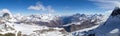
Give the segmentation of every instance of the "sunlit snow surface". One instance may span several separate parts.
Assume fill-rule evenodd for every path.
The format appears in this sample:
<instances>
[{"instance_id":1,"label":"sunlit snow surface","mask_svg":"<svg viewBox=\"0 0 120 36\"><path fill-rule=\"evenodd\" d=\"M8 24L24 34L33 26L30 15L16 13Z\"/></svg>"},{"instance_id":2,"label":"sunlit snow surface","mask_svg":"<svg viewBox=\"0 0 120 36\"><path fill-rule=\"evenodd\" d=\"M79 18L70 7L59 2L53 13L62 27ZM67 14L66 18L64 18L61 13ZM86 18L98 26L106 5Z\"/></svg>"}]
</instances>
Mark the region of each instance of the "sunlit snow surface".
<instances>
[{"instance_id":1,"label":"sunlit snow surface","mask_svg":"<svg viewBox=\"0 0 120 36\"><path fill-rule=\"evenodd\" d=\"M63 28L51 28L52 29L56 29L52 31L47 31L43 33L38 33L34 31L40 30L39 31L47 30L51 29L49 27L43 26L32 25L21 23L22 24L10 23L7 22L6 25L11 27L12 28L16 29L14 30L9 30L7 31L3 30L6 28L1 28L5 26L1 25L0 24L0 29L4 29L2 30L4 32L0 32L2 34L9 33L13 33L17 34L19 31L22 32L21 34L29 35L34 34L35 36L62 36L66 35L67 36L72 36L68 34L64 34L58 30L63 30ZM6 29L8 29L7 27ZM39 34L40 35L38 35L38 34Z\"/></svg>"}]
</instances>

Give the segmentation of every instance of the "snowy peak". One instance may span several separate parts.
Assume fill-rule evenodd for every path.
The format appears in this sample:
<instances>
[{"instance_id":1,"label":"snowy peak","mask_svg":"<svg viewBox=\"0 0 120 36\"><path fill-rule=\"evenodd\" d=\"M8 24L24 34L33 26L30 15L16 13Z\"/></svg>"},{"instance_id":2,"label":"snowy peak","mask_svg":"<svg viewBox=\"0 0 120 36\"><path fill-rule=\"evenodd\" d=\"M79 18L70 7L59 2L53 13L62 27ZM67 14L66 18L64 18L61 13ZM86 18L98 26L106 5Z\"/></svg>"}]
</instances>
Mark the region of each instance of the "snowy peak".
<instances>
[{"instance_id":1,"label":"snowy peak","mask_svg":"<svg viewBox=\"0 0 120 36\"><path fill-rule=\"evenodd\" d=\"M111 15L112 16L120 15L120 8L118 7L116 7L113 11Z\"/></svg>"},{"instance_id":2,"label":"snowy peak","mask_svg":"<svg viewBox=\"0 0 120 36\"><path fill-rule=\"evenodd\" d=\"M88 32L84 34L87 36L115 36L120 34L117 34L118 30L120 30L120 8L118 7L116 7L108 18L104 24L100 25L99 25L96 27L92 29L86 29L87 31ZM117 31L117 32L116 33L116 31Z\"/></svg>"}]
</instances>

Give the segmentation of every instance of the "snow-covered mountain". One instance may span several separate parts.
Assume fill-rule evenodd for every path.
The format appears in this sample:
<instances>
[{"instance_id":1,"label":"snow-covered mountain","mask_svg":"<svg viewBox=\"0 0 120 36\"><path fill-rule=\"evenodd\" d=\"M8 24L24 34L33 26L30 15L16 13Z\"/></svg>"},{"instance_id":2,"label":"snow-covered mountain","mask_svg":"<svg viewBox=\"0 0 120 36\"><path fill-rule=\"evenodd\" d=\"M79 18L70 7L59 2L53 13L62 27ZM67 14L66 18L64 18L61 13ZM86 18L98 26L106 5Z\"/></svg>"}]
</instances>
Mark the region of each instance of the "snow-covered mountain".
<instances>
[{"instance_id":1,"label":"snow-covered mountain","mask_svg":"<svg viewBox=\"0 0 120 36\"><path fill-rule=\"evenodd\" d=\"M71 36L71 33L69 33L64 30L64 28L52 27L47 27L50 26L52 25L52 26L55 25L55 24L57 21L55 20L57 20L57 16L53 16L49 14L41 15L37 15L23 16L19 14L15 16L12 15L12 14L8 13L3 13L3 16L0 16L0 36L7 36L5 35L12 36L59 36L57 35L62 36ZM52 23L50 24L46 24L49 23L52 21L52 22L56 22L55 23L53 24ZM42 23L44 23L42 27L41 22ZM11 18L10 15L11 15L13 16ZM37 24L38 21L39 24ZM40 21L41 23L39 23ZM46 26L47 25L49 26Z\"/></svg>"},{"instance_id":2,"label":"snow-covered mountain","mask_svg":"<svg viewBox=\"0 0 120 36\"><path fill-rule=\"evenodd\" d=\"M12 33L16 35L19 33L22 35L20 36L24 35L31 36L58 36L56 35L62 36L67 35L65 36L69 36L71 35L70 34L66 32L63 28L59 28L55 27L57 28L52 28L44 26L32 25L22 23L24 24L22 24L10 23L6 22L8 23L1 24L0 27L0 34ZM52 34L54 35L51 35ZM68 34L69 34L69 35L68 35Z\"/></svg>"},{"instance_id":3,"label":"snow-covered mountain","mask_svg":"<svg viewBox=\"0 0 120 36\"><path fill-rule=\"evenodd\" d=\"M9 12L10 13L5 12L7 13L1 13L4 15L0 16L0 35L8 34L11 33L15 36L19 35L24 36L59 36L57 35L62 36L72 36L72 33L69 32L73 32L79 30L80 30L91 27L97 25L98 25L104 22L104 18L105 16L101 14L96 14L92 15L82 14L79 13L68 16L60 16L49 14L34 15L32 15L24 16L20 14L14 15Z\"/></svg>"},{"instance_id":4,"label":"snow-covered mountain","mask_svg":"<svg viewBox=\"0 0 120 36\"><path fill-rule=\"evenodd\" d=\"M15 23L21 23L34 24L42 26L46 26L53 27L57 27L62 24L61 19L59 17L61 16L55 16L51 14L44 14L40 15L35 15L23 16L16 16L14 17L18 22ZM19 18L18 19L18 17L19 17Z\"/></svg>"},{"instance_id":5,"label":"snow-covered mountain","mask_svg":"<svg viewBox=\"0 0 120 36\"><path fill-rule=\"evenodd\" d=\"M84 30L85 31L80 30L73 33L74 36L84 36L82 35L87 36L120 36L120 30L119 32L120 28L120 8L118 7L116 7L111 14L104 24L99 25L93 28L89 28Z\"/></svg>"},{"instance_id":6,"label":"snow-covered mountain","mask_svg":"<svg viewBox=\"0 0 120 36\"><path fill-rule=\"evenodd\" d=\"M103 20L102 18L104 18L104 15L100 14L91 15L81 14L78 13L70 16L60 16L49 14L36 15L22 16L20 14L15 16L14 17L16 21L17 19L16 23L22 23L35 24L42 26L45 25L43 26L54 27L62 27L64 25L69 25L73 24L78 25L88 22L89 23L93 23L91 24L95 23L93 24L99 24L104 21Z\"/></svg>"},{"instance_id":7,"label":"snow-covered mountain","mask_svg":"<svg viewBox=\"0 0 120 36\"><path fill-rule=\"evenodd\" d=\"M75 31L86 28L91 27L95 25L96 25L100 24L104 22L104 18L105 16L101 14L97 14L91 15L81 14L77 13L77 14L67 17L64 17L63 20L64 25L63 25L65 29L69 32Z\"/></svg>"}]
</instances>

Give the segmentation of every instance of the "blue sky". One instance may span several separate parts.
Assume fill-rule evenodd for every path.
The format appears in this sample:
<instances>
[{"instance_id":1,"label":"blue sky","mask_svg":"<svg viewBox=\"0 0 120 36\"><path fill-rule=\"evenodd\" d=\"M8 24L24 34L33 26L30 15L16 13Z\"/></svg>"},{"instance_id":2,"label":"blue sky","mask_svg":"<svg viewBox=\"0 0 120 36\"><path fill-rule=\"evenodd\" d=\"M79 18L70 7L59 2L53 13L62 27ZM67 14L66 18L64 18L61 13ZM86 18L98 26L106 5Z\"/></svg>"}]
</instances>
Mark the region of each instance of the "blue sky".
<instances>
[{"instance_id":1,"label":"blue sky","mask_svg":"<svg viewBox=\"0 0 120 36\"><path fill-rule=\"evenodd\" d=\"M0 0L0 10L4 9L8 9L9 10L14 14L20 13L21 14L27 15L32 14L39 14L48 13L59 14L63 14L63 15L67 14L82 13L105 13L105 11L113 9L116 5L116 3L112 3L107 0ZM115 2L114 1L119 3L119 0L109 0L111 1ZM106 2L103 2L104 1Z\"/></svg>"}]
</instances>

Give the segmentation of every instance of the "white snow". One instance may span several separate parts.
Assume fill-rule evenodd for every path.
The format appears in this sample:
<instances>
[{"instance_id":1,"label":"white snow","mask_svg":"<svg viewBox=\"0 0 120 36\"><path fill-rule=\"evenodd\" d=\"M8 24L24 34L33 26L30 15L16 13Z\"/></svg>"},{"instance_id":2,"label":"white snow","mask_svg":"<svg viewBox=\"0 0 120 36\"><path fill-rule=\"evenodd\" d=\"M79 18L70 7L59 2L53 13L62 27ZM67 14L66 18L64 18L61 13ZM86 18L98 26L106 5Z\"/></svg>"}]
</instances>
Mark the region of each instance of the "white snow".
<instances>
[{"instance_id":1,"label":"white snow","mask_svg":"<svg viewBox=\"0 0 120 36\"><path fill-rule=\"evenodd\" d=\"M47 32L47 31L43 33L39 33L33 32L37 30L41 31L45 29L48 30L51 28L44 26L33 25L21 23L21 24L12 23L6 22L5 24L13 28L16 30L4 31L5 32L0 32L2 34L11 33L15 33L17 36L17 34L20 30L21 34L30 35L34 33L34 35L38 36L42 35L40 36L60 36L69 35L67 34L61 34L63 33L58 30L63 30L63 28L59 28L55 27L57 28L53 28L51 29L55 29L55 30ZM5 27L3 26L4 24L3 25L0 25L1 29L0 27L1 30L3 28L1 27ZM36 35L39 34L41 35Z\"/></svg>"},{"instance_id":2,"label":"white snow","mask_svg":"<svg viewBox=\"0 0 120 36\"><path fill-rule=\"evenodd\" d=\"M54 19L55 17L51 14L42 14L44 15L40 15L41 19L40 21L46 22L50 22L49 21Z\"/></svg>"},{"instance_id":3,"label":"white snow","mask_svg":"<svg viewBox=\"0 0 120 36\"><path fill-rule=\"evenodd\" d=\"M119 29L115 29L111 31L110 32L110 33L114 33L119 32Z\"/></svg>"}]
</instances>

